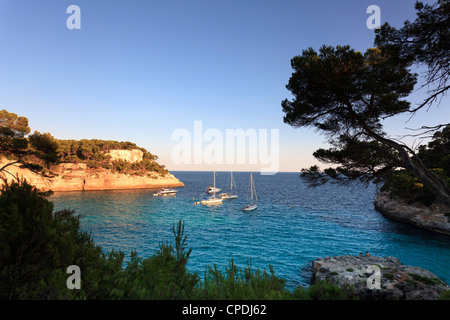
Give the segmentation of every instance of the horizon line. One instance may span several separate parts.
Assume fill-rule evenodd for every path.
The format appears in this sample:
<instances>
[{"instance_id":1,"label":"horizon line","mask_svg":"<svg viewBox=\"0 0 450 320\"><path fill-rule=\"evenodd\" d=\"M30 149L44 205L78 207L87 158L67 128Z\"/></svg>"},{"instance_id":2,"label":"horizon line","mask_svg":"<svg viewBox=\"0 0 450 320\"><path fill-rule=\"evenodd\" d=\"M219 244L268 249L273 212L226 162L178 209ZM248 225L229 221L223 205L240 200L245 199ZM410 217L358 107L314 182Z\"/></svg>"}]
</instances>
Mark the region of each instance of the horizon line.
<instances>
[{"instance_id":1,"label":"horizon line","mask_svg":"<svg viewBox=\"0 0 450 320\"><path fill-rule=\"evenodd\" d=\"M225 173L232 172L246 172L251 173L249 172L256 173L261 173L261 171L259 170L251 171L253 170L170 170L168 169L169 172L215 172L227 172ZM281 171L267 172L263 172L267 174L271 173L275 174L280 173L299 173L302 171L300 170L298 171Z\"/></svg>"}]
</instances>

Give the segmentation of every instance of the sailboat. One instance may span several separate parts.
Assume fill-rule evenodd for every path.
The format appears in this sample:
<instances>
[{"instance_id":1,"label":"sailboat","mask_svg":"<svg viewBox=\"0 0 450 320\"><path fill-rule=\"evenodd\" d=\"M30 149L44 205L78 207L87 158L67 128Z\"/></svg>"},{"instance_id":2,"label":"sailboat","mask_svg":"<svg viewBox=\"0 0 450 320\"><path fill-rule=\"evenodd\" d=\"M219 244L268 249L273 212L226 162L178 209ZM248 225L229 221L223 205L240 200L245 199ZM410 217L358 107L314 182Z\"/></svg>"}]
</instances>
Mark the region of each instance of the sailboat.
<instances>
[{"instance_id":1,"label":"sailboat","mask_svg":"<svg viewBox=\"0 0 450 320\"><path fill-rule=\"evenodd\" d=\"M242 210L245 211L250 211L254 210L259 206L255 203L254 205L253 200L253 194L254 194L256 202L258 201L256 193L256 191L252 175L252 172L250 178L251 197L251 203L245 206Z\"/></svg>"},{"instance_id":2,"label":"sailboat","mask_svg":"<svg viewBox=\"0 0 450 320\"><path fill-rule=\"evenodd\" d=\"M226 193L219 194L222 199L236 199L238 196L235 194L233 194L233 184L236 190L236 185L233 177L233 173L231 171L231 181L230 192Z\"/></svg>"},{"instance_id":3,"label":"sailboat","mask_svg":"<svg viewBox=\"0 0 450 320\"><path fill-rule=\"evenodd\" d=\"M213 205L222 203L223 199L219 197L219 198L216 197L215 176L215 170L214 173L214 186L212 190L213 190L213 197L206 198L202 199L200 203L206 205Z\"/></svg>"}]
</instances>

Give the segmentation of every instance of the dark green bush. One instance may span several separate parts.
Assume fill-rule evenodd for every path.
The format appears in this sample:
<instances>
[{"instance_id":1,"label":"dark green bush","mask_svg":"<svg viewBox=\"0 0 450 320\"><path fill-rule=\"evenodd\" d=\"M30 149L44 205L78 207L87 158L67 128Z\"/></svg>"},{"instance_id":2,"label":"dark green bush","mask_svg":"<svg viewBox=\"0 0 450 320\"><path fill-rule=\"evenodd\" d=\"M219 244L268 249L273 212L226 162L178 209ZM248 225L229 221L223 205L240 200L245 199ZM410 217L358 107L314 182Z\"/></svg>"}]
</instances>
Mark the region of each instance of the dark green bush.
<instances>
[{"instance_id":1,"label":"dark green bush","mask_svg":"<svg viewBox=\"0 0 450 320\"><path fill-rule=\"evenodd\" d=\"M175 238L175 248L167 242L160 245L156 253L151 257L144 259L138 257L137 252L132 252L130 261L124 271L124 281L123 290L116 298L129 299L140 299L173 300L190 299L194 296L194 291L199 279L198 274L189 272L186 267L191 250L186 250L186 240L187 236L184 235L184 224L180 221L175 229L175 225L173 231Z\"/></svg>"},{"instance_id":2,"label":"dark green bush","mask_svg":"<svg viewBox=\"0 0 450 320\"><path fill-rule=\"evenodd\" d=\"M317 282L308 289L308 295L311 300L347 300L348 298L344 290L336 285L326 282L320 281Z\"/></svg>"},{"instance_id":3,"label":"dark green bush","mask_svg":"<svg viewBox=\"0 0 450 320\"><path fill-rule=\"evenodd\" d=\"M290 298L290 294L285 288L285 281L275 276L272 265L269 265L270 275L266 271L252 270L250 263L245 269L240 269L235 265L233 260L231 260L224 274L219 270L215 264L211 267L206 267L204 283L199 286L197 293L197 299L242 300L259 300L266 299L273 300Z\"/></svg>"},{"instance_id":4,"label":"dark green bush","mask_svg":"<svg viewBox=\"0 0 450 320\"><path fill-rule=\"evenodd\" d=\"M440 296L439 299L440 300L450 300L450 290L445 290L447 291L443 291Z\"/></svg>"},{"instance_id":5,"label":"dark green bush","mask_svg":"<svg viewBox=\"0 0 450 320\"><path fill-rule=\"evenodd\" d=\"M102 254L101 248L95 245L90 235L79 230L79 220L69 210L53 213L53 204L47 200L48 193L41 192L24 181L3 185L0 197L0 299L76 299L90 297L95 298L101 273L112 261ZM82 271L82 290L69 290L66 285L67 269L69 265L78 265Z\"/></svg>"},{"instance_id":6,"label":"dark green bush","mask_svg":"<svg viewBox=\"0 0 450 320\"><path fill-rule=\"evenodd\" d=\"M436 198L435 194L428 189L409 173L405 170L401 170L396 172L392 174L390 179L384 185L381 190L385 191L389 190L393 195L401 198L405 200L410 203L420 202L428 206L429 206L434 202Z\"/></svg>"}]
</instances>

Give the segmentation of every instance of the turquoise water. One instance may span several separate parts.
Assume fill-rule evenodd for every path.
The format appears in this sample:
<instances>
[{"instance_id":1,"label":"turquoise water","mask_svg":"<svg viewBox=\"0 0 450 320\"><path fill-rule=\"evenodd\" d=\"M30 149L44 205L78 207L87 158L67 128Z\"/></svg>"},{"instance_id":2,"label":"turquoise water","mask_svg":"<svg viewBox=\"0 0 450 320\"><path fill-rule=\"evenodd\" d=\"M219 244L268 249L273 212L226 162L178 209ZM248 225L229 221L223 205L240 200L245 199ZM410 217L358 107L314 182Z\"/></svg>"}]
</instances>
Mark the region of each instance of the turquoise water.
<instances>
[{"instance_id":1,"label":"turquoise water","mask_svg":"<svg viewBox=\"0 0 450 320\"><path fill-rule=\"evenodd\" d=\"M238 266L245 267L250 261L253 268L268 269L269 264L273 265L276 275L286 279L288 289L298 285L308 285L311 275L309 269L313 260L322 257L340 255L356 255L369 251L372 255L397 257L406 265L420 266L431 271L448 283L450 282L450 237L434 233L385 218L372 207L377 187L343 187L330 184L313 189L306 186L299 178L297 173L280 173L271 176L253 175L259 202L258 210L244 213L241 208L250 201L249 173L234 172L239 198L234 200L224 200L223 204L213 207L193 204L205 195L206 186L213 183L213 172L174 172L175 176L185 183L185 187L179 189L177 197L153 197L154 190L124 190L56 193L49 199L55 203L55 209L75 209L80 216L82 229L91 233L96 243L106 251L121 250L128 255L134 249L143 257L148 257L157 250L159 243L167 241L173 244L172 226L182 219L185 223L188 246L193 248L188 268L202 276L206 266L216 263L223 271L231 258ZM230 173L219 171L216 175L216 185L227 192L230 184Z\"/></svg>"}]
</instances>

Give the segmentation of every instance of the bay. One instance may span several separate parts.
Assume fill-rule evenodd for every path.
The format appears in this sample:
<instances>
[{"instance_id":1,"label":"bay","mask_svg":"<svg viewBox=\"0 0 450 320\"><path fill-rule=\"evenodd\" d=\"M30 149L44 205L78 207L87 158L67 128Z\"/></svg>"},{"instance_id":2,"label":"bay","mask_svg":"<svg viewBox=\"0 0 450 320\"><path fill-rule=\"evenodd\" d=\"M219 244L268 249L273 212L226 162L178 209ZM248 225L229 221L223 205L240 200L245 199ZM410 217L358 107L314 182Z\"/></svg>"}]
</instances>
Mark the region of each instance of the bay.
<instances>
[{"instance_id":1,"label":"bay","mask_svg":"<svg viewBox=\"0 0 450 320\"><path fill-rule=\"evenodd\" d=\"M138 255L145 258L154 254L161 242L174 243L172 228L181 218L185 223L188 246L193 248L187 268L203 276L206 267L215 264L223 271L231 259L241 268L251 264L252 268L268 269L271 264L277 276L285 279L290 289L298 285L309 286L311 262L317 258L340 255L357 255L368 252L372 255L397 257L404 264L426 268L446 282L450 283L450 237L388 219L374 209L373 204L377 190L375 185L364 187L356 185L346 187L330 184L311 189L300 179L298 173L278 173L274 175L262 175L253 172L259 207L254 211L244 213L241 208L250 201L250 172L233 172L239 195L238 199L228 200L217 206L205 206L194 204L205 196L206 187L213 184L213 172L181 172L171 172L185 184L179 191L176 197L153 197L154 190L125 190L54 193L49 199L55 204L55 210L72 209L80 216L81 229L91 233L96 244L101 246L104 251L122 250L128 258L131 251L136 250ZM224 193L230 190L230 172L216 172L216 184Z\"/></svg>"}]
</instances>

